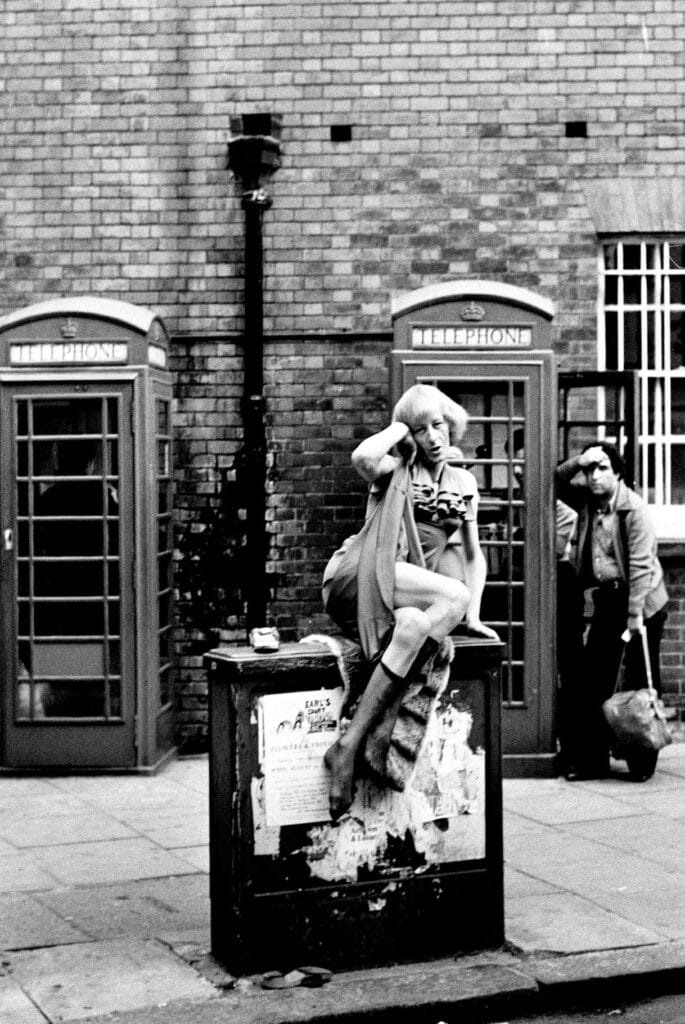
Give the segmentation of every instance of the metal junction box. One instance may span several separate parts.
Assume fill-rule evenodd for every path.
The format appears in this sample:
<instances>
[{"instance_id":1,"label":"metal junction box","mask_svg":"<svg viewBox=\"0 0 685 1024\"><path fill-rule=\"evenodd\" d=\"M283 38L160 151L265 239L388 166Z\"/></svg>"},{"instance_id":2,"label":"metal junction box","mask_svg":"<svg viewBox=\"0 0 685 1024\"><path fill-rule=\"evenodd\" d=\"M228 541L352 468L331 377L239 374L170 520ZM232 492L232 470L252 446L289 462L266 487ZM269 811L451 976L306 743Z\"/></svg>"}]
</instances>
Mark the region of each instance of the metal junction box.
<instances>
[{"instance_id":1,"label":"metal junction box","mask_svg":"<svg viewBox=\"0 0 685 1024\"><path fill-rule=\"evenodd\" d=\"M328 778L322 755L338 734L343 689L337 659L323 643L285 644L277 653L257 654L249 647L218 649L206 655L210 684L210 875L213 954L236 974L314 963L338 969L422 960L501 945L503 938L502 835L500 740L500 666L504 645L490 640L457 638L448 685L440 697L410 783L402 793L377 788L367 778L359 783L350 813L334 824L328 814Z\"/></svg>"}]
</instances>

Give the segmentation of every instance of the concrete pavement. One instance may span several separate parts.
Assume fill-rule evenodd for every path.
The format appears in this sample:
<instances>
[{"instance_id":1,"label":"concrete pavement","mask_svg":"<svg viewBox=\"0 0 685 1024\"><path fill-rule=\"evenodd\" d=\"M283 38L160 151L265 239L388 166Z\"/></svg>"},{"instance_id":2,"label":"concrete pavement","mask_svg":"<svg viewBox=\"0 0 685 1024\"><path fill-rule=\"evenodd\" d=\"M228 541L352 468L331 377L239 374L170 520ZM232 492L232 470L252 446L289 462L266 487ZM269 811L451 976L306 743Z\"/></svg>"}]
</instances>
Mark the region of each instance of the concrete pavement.
<instances>
[{"instance_id":1,"label":"concrete pavement","mask_svg":"<svg viewBox=\"0 0 685 1024\"><path fill-rule=\"evenodd\" d=\"M470 1019L497 1019L497 1013L549 1005L619 985L622 992L651 986L685 988L685 742L663 750L654 779L634 785L619 771L612 779L572 784L562 780L505 780L506 948L455 960L336 974L325 988L264 991L255 979L232 979L209 955L207 758L180 759L156 776L100 776L0 777L0 1021L4 1024L113 1019L122 1024L217 1024L275 1024L298 1020L353 1019L394 1020L399 1011L436 1014L435 1022L458 1010Z\"/></svg>"}]
</instances>

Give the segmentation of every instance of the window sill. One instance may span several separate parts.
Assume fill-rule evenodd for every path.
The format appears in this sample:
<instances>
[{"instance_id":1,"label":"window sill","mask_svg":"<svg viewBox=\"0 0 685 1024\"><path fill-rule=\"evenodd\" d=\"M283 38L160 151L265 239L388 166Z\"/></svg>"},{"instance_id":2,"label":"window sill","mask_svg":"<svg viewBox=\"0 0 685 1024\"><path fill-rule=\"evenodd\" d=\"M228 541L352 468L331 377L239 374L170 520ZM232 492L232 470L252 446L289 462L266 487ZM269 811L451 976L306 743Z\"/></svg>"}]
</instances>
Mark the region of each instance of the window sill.
<instances>
[{"instance_id":1,"label":"window sill","mask_svg":"<svg viewBox=\"0 0 685 1024\"><path fill-rule=\"evenodd\" d=\"M659 550L672 547L679 548L685 548L685 506L658 506L650 505L649 510L652 521L655 528L659 544Z\"/></svg>"}]
</instances>

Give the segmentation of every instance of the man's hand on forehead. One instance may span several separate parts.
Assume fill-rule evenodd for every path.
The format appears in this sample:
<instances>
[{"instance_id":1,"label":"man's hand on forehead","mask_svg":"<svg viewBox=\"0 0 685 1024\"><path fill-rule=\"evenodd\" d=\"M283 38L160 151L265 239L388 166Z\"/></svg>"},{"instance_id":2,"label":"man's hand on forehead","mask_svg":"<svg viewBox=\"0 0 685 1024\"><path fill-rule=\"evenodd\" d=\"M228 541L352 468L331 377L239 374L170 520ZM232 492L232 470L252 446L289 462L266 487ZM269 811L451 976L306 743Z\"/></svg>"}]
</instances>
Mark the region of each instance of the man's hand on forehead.
<instances>
[{"instance_id":1,"label":"man's hand on forehead","mask_svg":"<svg viewBox=\"0 0 685 1024\"><path fill-rule=\"evenodd\" d=\"M599 446L592 446L580 455L579 460L579 466L585 471L610 462L609 458L604 450Z\"/></svg>"}]
</instances>

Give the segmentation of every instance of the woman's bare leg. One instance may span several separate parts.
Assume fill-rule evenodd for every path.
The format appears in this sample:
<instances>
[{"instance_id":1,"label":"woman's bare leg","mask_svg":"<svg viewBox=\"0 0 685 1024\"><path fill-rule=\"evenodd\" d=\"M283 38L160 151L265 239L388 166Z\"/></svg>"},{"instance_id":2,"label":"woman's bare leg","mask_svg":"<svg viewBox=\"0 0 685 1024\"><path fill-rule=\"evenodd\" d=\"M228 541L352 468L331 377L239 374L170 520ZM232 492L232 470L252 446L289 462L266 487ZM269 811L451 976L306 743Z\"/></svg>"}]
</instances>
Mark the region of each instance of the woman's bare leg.
<instances>
[{"instance_id":1,"label":"woman's bare leg","mask_svg":"<svg viewBox=\"0 0 685 1024\"><path fill-rule=\"evenodd\" d=\"M336 821L352 803L355 762L362 744L369 731L390 708L396 716L402 697L413 675L411 671L427 639L440 643L463 617L470 597L463 584L415 566L398 562L396 569L395 602L395 625L390 642L369 680L346 732L326 753L324 760L331 773L330 805L331 817ZM388 716L390 732L395 721L391 712Z\"/></svg>"}]
</instances>

